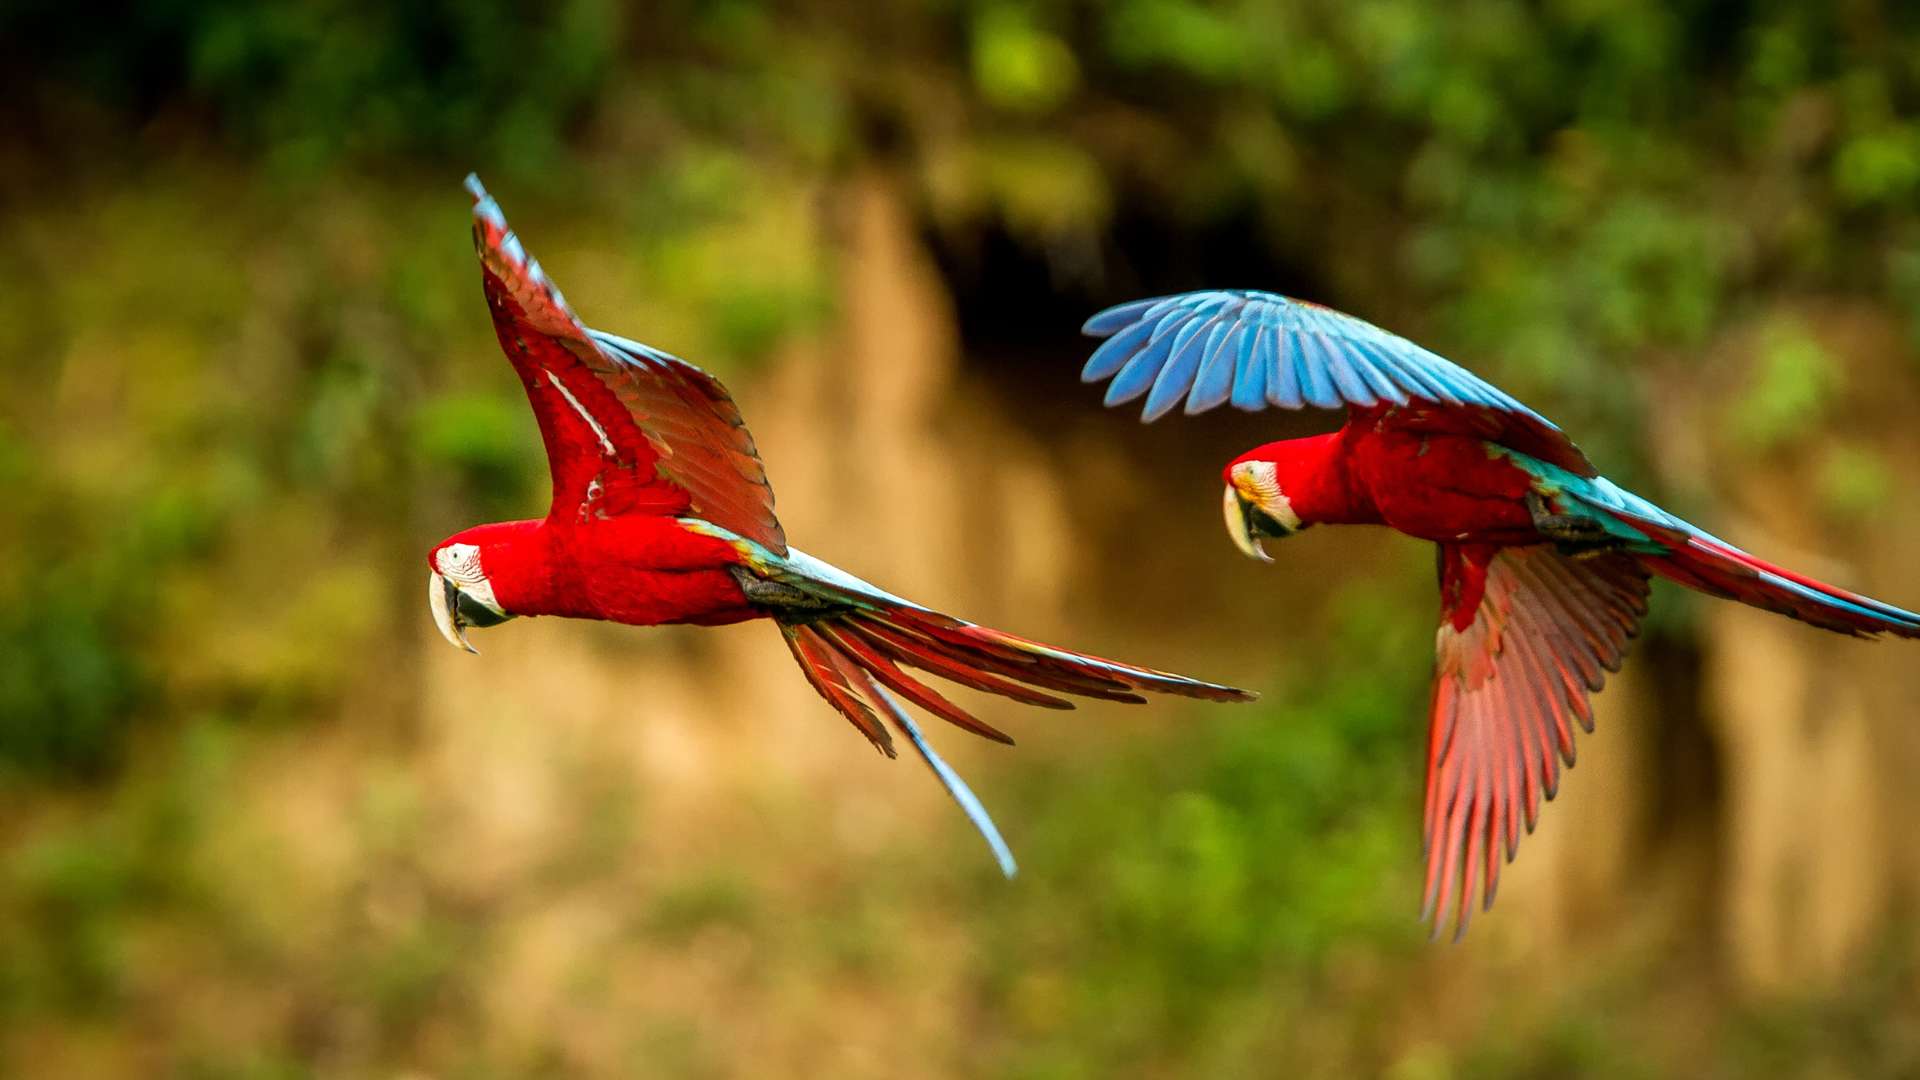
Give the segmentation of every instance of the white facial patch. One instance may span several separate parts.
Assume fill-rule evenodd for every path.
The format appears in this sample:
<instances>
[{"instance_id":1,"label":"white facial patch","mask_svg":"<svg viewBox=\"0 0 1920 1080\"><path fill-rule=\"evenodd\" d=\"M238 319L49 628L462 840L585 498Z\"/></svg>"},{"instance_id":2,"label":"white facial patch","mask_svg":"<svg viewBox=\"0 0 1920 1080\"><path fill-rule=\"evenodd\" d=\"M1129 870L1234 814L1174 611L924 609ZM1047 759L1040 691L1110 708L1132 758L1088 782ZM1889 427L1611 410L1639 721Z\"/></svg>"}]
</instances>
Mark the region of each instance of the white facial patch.
<instances>
[{"instance_id":1,"label":"white facial patch","mask_svg":"<svg viewBox=\"0 0 1920 1080\"><path fill-rule=\"evenodd\" d=\"M435 558L435 567L438 572L459 586L461 592L496 614L505 617L506 613L497 601L490 583L481 568L479 550L475 545L463 543L451 543L440 549Z\"/></svg>"},{"instance_id":2,"label":"white facial patch","mask_svg":"<svg viewBox=\"0 0 1920 1080\"><path fill-rule=\"evenodd\" d=\"M1278 481L1276 467L1272 462L1252 460L1234 465L1231 474L1233 485L1248 501L1288 529L1296 531L1301 528L1301 520L1292 509L1290 499L1284 494Z\"/></svg>"}]
</instances>

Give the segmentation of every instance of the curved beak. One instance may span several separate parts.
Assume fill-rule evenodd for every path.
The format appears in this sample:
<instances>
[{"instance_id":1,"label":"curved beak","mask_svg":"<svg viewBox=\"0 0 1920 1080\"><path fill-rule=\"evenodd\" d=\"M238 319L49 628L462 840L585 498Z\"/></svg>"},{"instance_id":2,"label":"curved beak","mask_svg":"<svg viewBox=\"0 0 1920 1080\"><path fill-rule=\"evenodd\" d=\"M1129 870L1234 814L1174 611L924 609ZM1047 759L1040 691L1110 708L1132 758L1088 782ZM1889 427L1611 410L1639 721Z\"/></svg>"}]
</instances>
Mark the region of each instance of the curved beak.
<instances>
[{"instance_id":1,"label":"curved beak","mask_svg":"<svg viewBox=\"0 0 1920 1080\"><path fill-rule=\"evenodd\" d=\"M467 639L464 631L468 623L462 616L460 608L460 595L454 584L439 573L430 571L429 586L429 601L436 626L442 635L449 643L477 656L478 651Z\"/></svg>"},{"instance_id":2,"label":"curved beak","mask_svg":"<svg viewBox=\"0 0 1920 1080\"><path fill-rule=\"evenodd\" d=\"M1225 488L1223 506L1224 517L1228 533L1234 544L1243 554L1258 561L1269 563L1273 561L1265 551L1260 539L1255 534L1253 516L1258 510L1241 498L1235 488L1229 485Z\"/></svg>"}]
</instances>

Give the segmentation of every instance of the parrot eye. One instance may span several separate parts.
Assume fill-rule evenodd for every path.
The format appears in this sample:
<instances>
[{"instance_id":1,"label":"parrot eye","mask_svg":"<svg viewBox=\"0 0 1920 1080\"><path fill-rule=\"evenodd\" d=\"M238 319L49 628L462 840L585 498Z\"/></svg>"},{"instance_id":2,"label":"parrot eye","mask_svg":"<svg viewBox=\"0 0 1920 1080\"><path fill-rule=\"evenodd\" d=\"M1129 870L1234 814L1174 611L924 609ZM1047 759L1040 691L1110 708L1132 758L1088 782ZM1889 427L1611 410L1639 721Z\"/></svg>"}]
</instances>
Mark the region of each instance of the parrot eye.
<instances>
[{"instance_id":1,"label":"parrot eye","mask_svg":"<svg viewBox=\"0 0 1920 1080\"><path fill-rule=\"evenodd\" d=\"M1284 497L1277 475L1276 467L1269 461L1245 461L1233 469L1233 477L1236 485L1253 501L1265 503Z\"/></svg>"},{"instance_id":2,"label":"parrot eye","mask_svg":"<svg viewBox=\"0 0 1920 1080\"><path fill-rule=\"evenodd\" d=\"M1271 461L1250 460L1236 465L1231 472L1232 487L1251 505L1260 511L1265 521L1272 526L1266 535L1275 536L1291 535L1302 527L1302 523L1278 480L1276 467Z\"/></svg>"},{"instance_id":3,"label":"parrot eye","mask_svg":"<svg viewBox=\"0 0 1920 1080\"><path fill-rule=\"evenodd\" d=\"M443 572L448 576L467 584L473 584L483 577L478 571L477 548L472 544L451 544L442 550L440 560Z\"/></svg>"}]
</instances>

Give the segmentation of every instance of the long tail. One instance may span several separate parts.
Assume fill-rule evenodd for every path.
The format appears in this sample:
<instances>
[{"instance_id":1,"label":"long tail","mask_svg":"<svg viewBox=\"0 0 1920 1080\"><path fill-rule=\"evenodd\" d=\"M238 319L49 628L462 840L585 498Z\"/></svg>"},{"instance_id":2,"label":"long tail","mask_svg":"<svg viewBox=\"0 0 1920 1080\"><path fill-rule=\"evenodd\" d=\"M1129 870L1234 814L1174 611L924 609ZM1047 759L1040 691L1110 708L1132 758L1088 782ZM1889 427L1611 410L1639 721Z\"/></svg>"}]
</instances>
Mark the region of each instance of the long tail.
<instances>
[{"instance_id":1,"label":"long tail","mask_svg":"<svg viewBox=\"0 0 1920 1080\"><path fill-rule=\"evenodd\" d=\"M1905 638L1920 638L1920 615L1825 583L1759 559L1600 477L1592 480L1573 478L1563 492L1612 521L1614 530L1649 570L1676 583L1719 597L1731 599L1836 632L1863 637L1886 633Z\"/></svg>"},{"instance_id":2,"label":"long tail","mask_svg":"<svg viewBox=\"0 0 1920 1080\"><path fill-rule=\"evenodd\" d=\"M811 686L889 758L897 754L884 717L902 732L987 841L1008 878L1016 872L1012 855L979 800L940 758L893 695L977 735L1008 744L1013 740L958 706L905 668L910 668L967 687L1043 708L1072 709L1065 695L1138 703L1146 691L1223 701L1252 700L1250 692L1045 645L936 612L887 593L797 550L778 558L753 545L741 545L757 574L757 599L773 608L783 636Z\"/></svg>"},{"instance_id":3,"label":"long tail","mask_svg":"<svg viewBox=\"0 0 1920 1080\"><path fill-rule=\"evenodd\" d=\"M903 668L912 668L954 683L1043 708L1072 709L1064 695L1133 703L1144 702L1143 691L1222 701L1245 701L1256 696L1247 691L1054 647L949 616L893 596L797 550L787 558L761 570L771 579L804 595L813 605L795 605L777 616L790 647L814 687L887 755L893 754L890 738L870 705L874 683L952 724L997 742L1012 743L1010 737L976 718Z\"/></svg>"}]
</instances>

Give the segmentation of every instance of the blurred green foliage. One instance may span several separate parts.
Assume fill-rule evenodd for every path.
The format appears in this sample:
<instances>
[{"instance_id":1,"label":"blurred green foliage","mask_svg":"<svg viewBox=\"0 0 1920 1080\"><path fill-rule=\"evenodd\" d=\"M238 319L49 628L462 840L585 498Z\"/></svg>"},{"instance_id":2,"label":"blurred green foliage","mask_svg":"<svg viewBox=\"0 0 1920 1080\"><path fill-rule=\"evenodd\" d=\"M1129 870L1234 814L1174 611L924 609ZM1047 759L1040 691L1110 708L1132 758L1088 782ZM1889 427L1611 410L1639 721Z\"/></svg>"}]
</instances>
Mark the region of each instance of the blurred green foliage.
<instances>
[{"instance_id":1,"label":"blurred green foliage","mask_svg":"<svg viewBox=\"0 0 1920 1080\"><path fill-rule=\"evenodd\" d=\"M985 1007L999 1035L985 1059L995 1076L1099 1077L1123 1072L1210 1075L1245 1072L1256 1043L1279 1047L1301 1038L1293 1023L1323 1024L1316 1042L1327 1056L1309 1071L1331 1076L1377 1072L1386 1062L1374 1060L1393 987L1383 976L1409 959L1424 936L1404 908L1416 890L1417 844L1406 811L1417 802L1418 743L1406 737L1406 716L1417 713L1425 691L1420 667L1380 661L1418 652L1431 632L1369 587L1351 589L1311 676L1285 679L1252 723L1234 717L1190 729L1177 755L1152 747L1080 767L1071 785L1035 776L1017 817L1026 884L1013 910L999 910L978 929L988 948ZM1257 1014L1273 1027L1250 1034L1247 1019Z\"/></svg>"},{"instance_id":2,"label":"blurred green foliage","mask_svg":"<svg viewBox=\"0 0 1920 1080\"><path fill-rule=\"evenodd\" d=\"M354 879L293 897L265 827L224 817L245 784L229 763L286 724L321 724L411 659L421 546L472 519L537 513L543 486L536 437L478 310L457 177L480 169L539 251L589 270L567 287L590 316L731 374L820 333L841 299L833 187L867 169L904 179L930 239L960 249L1003 234L1047 271L1062 328L1103 300L1211 283L1297 290L1414 334L1550 409L1615 476L1701 498L1706 478L1660 477L1638 458L1648 387L1735 327L1761 328L1711 393L1717 431L1749 454L1793 455L1854 384L1806 313L1837 294L1920 328L1920 5L1749 0L1297 0L951 0L858 7L822 2L259 4L162 0L96 19L44 0L0 7L0 207L10 250L0 280L0 794L35 809L9 840L0 905L0 1022L123 1016L166 996L142 932L171 919L213 954L181 979L290 984L287 1030L197 1036L189 1076L309 1075L320 1044L359 1046L360 1062L400 1063L435 1024L478 1036L482 994L515 911L506 900L438 892L423 861L442 829L407 777L355 775ZM1310 1075L1653 1076L1667 1060L1641 970L1502 1005L1466 1045L1388 1051L1419 956L1412 923L1417 716L1428 621L1357 591L1321 651L1279 676L1263 712L1022 779L1009 806L1027 874L1009 893L971 846L888 851L805 897L732 864L664 881L575 991L615 1012L613 968L643 955L690 963L744 939L776 986L889 973L920 909L947 917L982 955L955 1008L970 1036L939 1064L957 1072L1026 1077L1261 1074L1289 1048L1316 1048ZM1909 1075L1920 1063L1908 1026L1913 972L1894 964L1840 996L1712 1015L1701 1075ZM586 834L544 868L542 901L594 883L621 902L639 814L627 786L598 780L571 791ZM1819 506L1865 527L1890 489L1889 462L1849 441L1816 456ZM654 1014L634 1037L634 1057L667 1076L718 1073L726 1048L695 1020ZM506 1064L445 1053L475 1075L557 1071L558 1049Z\"/></svg>"},{"instance_id":3,"label":"blurred green foliage","mask_svg":"<svg viewBox=\"0 0 1920 1080\"><path fill-rule=\"evenodd\" d=\"M562 151L558 138L598 99L611 73L624 13L606 0L576 0L534 7L503 2L382 4L331 2L266 6L235 0L145 3L107 28L90 25L61 4L24 0L0 16L0 34L33 46L37 70L134 118L185 105L210 109L220 135L276 169L308 171L334 164L341 158L435 151L484 154L489 160L531 162Z\"/></svg>"},{"instance_id":4,"label":"blurred green foliage","mask_svg":"<svg viewBox=\"0 0 1920 1080\"><path fill-rule=\"evenodd\" d=\"M1840 373L1821 345L1801 326L1789 321L1770 326L1762 341L1758 369L1749 389L1741 397L1731 416L1737 436L1751 450L1763 452L1777 449L1818 422L1834 396Z\"/></svg>"}]
</instances>

